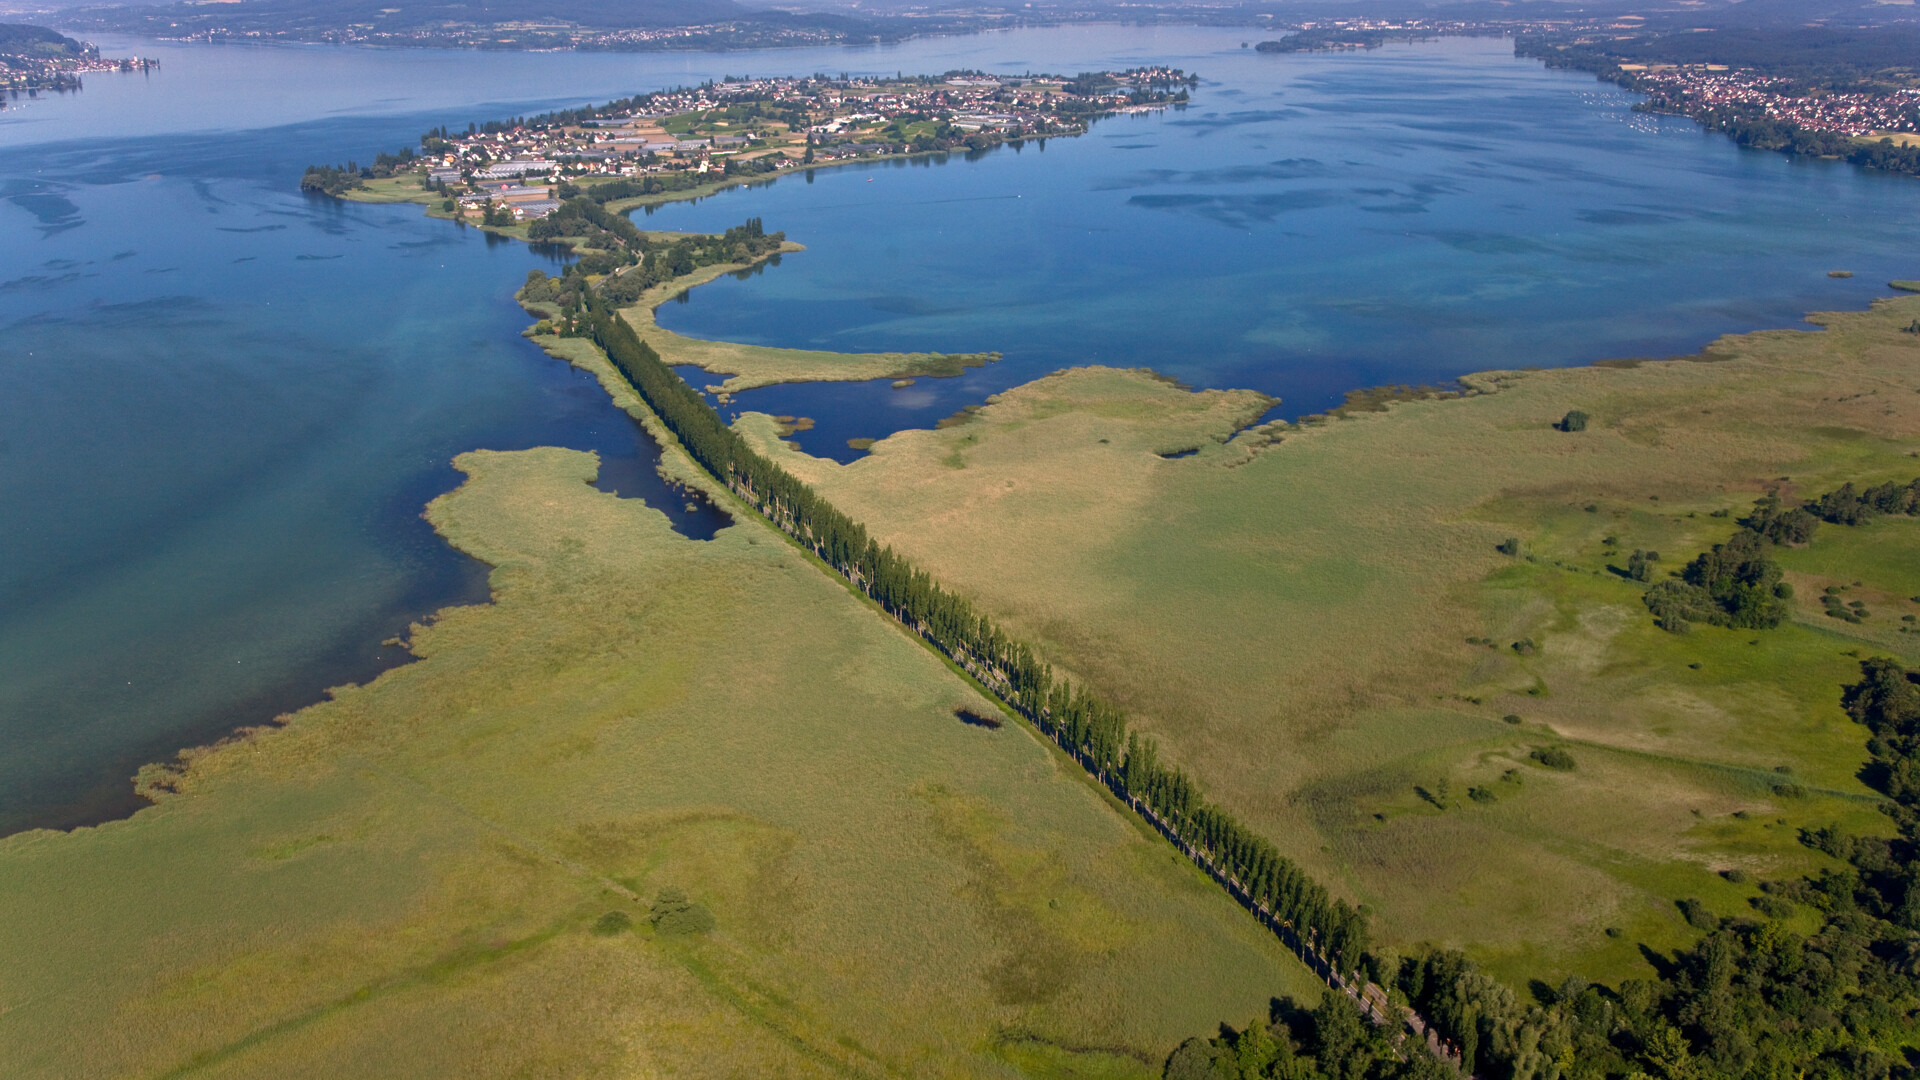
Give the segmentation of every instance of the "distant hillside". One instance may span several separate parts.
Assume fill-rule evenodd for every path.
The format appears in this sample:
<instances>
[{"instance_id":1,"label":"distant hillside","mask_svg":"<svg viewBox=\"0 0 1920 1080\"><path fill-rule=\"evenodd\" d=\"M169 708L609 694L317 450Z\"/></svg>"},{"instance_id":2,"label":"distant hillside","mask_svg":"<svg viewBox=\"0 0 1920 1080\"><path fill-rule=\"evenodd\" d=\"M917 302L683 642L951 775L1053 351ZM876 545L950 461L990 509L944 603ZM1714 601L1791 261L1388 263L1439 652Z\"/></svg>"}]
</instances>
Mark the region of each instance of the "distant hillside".
<instances>
[{"instance_id":1,"label":"distant hillside","mask_svg":"<svg viewBox=\"0 0 1920 1080\"><path fill-rule=\"evenodd\" d=\"M1674 33L1636 39L1622 39L1610 44L1608 51L1639 62L1690 64L1719 64L1761 70L1786 77L1801 78L1867 77L1885 71L1920 71L1920 26L1909 25L1859 29L1833 29L1809 27L1757 29L1733 28L1701 33Z\"/></svg>"},{"instance_id":2,"label":"distant hillside","mask_svg":"<svg viewBox=\"0 0 1920 1080\"><path fill-rule=\"evenodd\" d=\"M133 30L169 30L177 34L218 27L235 32L292 33L359 25L394 31L448 24L566 23L593 28L650 28L704 24L739 19L749 12L731 0L475 0L429 0L397 4L393 0L244 0L214 5L187 3L86 8L72 14L80 25Z\"/></svg>"},{"instance_id":3,"label":"distant hillside","mask_svg":"<svg viewBox=\"0 0 1920 1080\"><path fill-rule=\"evenodd\" d=\"M86 48L81 42L45 27L28 24L0 23L0 55L27 56L48 58L81 56Z\"/></svg>"}]
</instances>

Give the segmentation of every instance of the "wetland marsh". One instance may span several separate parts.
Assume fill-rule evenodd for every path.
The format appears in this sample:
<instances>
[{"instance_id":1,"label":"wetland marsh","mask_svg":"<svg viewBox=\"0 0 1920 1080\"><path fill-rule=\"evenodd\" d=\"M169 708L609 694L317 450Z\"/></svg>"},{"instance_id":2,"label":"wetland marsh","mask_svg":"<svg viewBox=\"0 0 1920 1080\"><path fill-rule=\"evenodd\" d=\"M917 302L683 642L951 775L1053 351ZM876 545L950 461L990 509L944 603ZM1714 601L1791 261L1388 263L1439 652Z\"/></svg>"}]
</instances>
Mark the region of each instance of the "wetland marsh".
<instances>
[{"instance_id":1,"label":"wetland marsh","mask_svg":"<svg viewBox=\"0 0 1920 1080\"><path fill-rule=\"evenodd\" d=\"M51 405L7 416L52 480L127 446L147 448L151 475L21 520L69 582L8 616L46 687L84 681L57 662L76 627L176 674L181 691L124 691L174 712L142 727L80 700L69 711L8 707L8 744L51 747L13 768L70 795L77 769L209 730L207 701L248 703L217 653L241 637L271 648L296 706L322 673L366 679L381 665L305 668L298 660L400 631L382 646L418 659L264 728L141 771L156 807L94 828L0 839L0 899L9 912L0 1041L24 1075L106 1074L233 1075L616 1072L715 1075L1153 1075L1179 1039L1318 991L1313 976L1217 888L1058 754L755 519L701 508L724 503L614 374L582 339L522 340L508 294L539 256L398 207L292 203L253 175L79 189L14 188L50 257L12 281L8 377ZM1273 277L1207 273L1207 259L1251 261L1285 221L1345 235L1393 191L1313 201L1146 188L1297 182L1296 171L1155 178L1124 197L1117 230L1035 268L1005 222L923 197L1019 177L1052 188L1027 229L1072 228L1090 170L1055 160L1153 149L1085 141L881 171L828 172L658 210L646 224L688 230L749 209L808 246L775 271L707 284L659 320L697 338L674 362L707 360L751 382L819 371L801 348L895 351L1007 352L949 379L746 388L729 405L756 447L1133 716L1216 799L1371 918L1382 946L1459 945L1513 986L1570 973L1616 981L1699 936L1687 899L1729 914L1755 902L1754 880L1832 868L1799 829L1888 830L1860 773L1866 735L1836 705L1868 651L1916 659L1898 599L1911 589L1912 522L1881 520L1781 556L1797 600L1776 631L1659 631L1620 565L1638 547L1690 553L1723 539L1755 497L1911 477L1920 448L1920 297L1822 317L1823 332L1771 331L1720 340L1693 361L1542 370L1630 341L1668 352L1878 295L1920 218L1879 178L1735 152L1668 126L1624 126L1608 146L1684 176L1806 208L1762 261L1752 220L1710 209L1657 222L1564 202L1531 205L1411 178L1395 214L1441 222L1331 273L1329 287L1425 280L1423 331L1390 344L1403 319L1374 307L1262 337L1231 290L1281 297ZM1203 148L1238 137L1220 167L1273 151L1265 125L1344 116L1322 140L1395 119L1458 156L1516 144L1525 103L1570 93L1615 124L1625 107L1605 89L1457 42L1279 68L1322 97L1296 114L1196 112L1160 118ZM853 189L910 244L862 270L953 306L778 300L793 284L846 296L847 232L792 220ZM1117 38L1066 32L998 38L1105 57L1181 41L1224 98L1254 60L1204 32ZM1260 423L1287 387L1297 416L1363 383L1436 377L1479 391L1306 425ZM96 401L100 448L62 427L89 383L39 357L80 335L139 392ZM1443 101L1500 93L1511 115L1474 134L1391 107L1438 66L1456 72ZM1744 279L1689 278L1646 231L1679 233ZM113 214L169 256L82 257ZM217 245L125 210L143 198L225 224ZM1556 247L1506 243L1555 213L1596 228ZM211 489L231 510L174 522L151 505ZM971 263L939 261L942 230L987 222ZM1671 293L1643 327L1590 337L1648 296ZM1548 172L1587 195L1627 183L1562 163ZM143 656L172 627L211 662ZM849 465L801 448L885 434ZM1498 295L1439 294L1446 273L1506 282ZM878 51L936 66L980 42ZM387 564L401 536L444 578ZM1390 87L1371 99L1334 65L1351 60ZM421 114L323 130L384 137ZM1878 617L1832 618L1839 588ZM263 256L305 275L261 286ZM78 162L96 147L42 148L42 161ZM1839 243L1861 278L1825 277ZM149 401L176 425L124 423ZM249 324L241 300L292 310ZM325 317L342 295L361 305L357 321ZM1050 299L1024 314L999 289ZM346 614L307 620L315 595ZM127 561L105 586L82 571ZM1322 353L1349 328L1355 354ZM35 509L44 490L0 492Z\"/></svg>"}]
</instances>

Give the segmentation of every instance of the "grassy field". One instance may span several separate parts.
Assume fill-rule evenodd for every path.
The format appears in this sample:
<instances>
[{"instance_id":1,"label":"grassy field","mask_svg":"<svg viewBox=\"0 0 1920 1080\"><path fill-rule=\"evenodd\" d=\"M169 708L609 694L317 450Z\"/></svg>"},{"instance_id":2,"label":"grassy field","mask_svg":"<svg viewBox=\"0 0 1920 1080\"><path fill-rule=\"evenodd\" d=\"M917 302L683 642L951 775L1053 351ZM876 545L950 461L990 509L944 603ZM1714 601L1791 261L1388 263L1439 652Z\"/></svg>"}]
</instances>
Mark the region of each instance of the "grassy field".
<instances>
[{"instance_id":1,"label":"grassy field","mask_svg":"<svg viewBox=\"0 0 1920 1080\"><path fill-rule=\"evenodd\" d=\"M963 681L762 525L748 520L703 543L674 535L658 510L591 489L595 460L572 450L464 454L465 486L433 503L428 516L449 541L493 565L494 603L445 611L410 636L419 660L271 727L142 773L158 804L129 819L71 833L25 832L0 842L0 1072L10 1077L823 1076L1147 1076L1177 1041L1224 1018L1262 1015L1272 994L1314 995L1314 979L1223 894L1020 726L970 727L954 710L992 711ZM666 889L711 913L711 931L675 934L649 920ZM584 343L548 341L563 356Z\"/></svg>"},{"instance_id":2,"label":"grassy field","mask_svg":"<svg viewBox=\"0 0 1920 1080\"><path fill-rule=\"evenodd\" d=\"M1920 339L1904 331L1920 314L1920 299L1898 299L1861 313L1820 316L1825 332L1770 332L1723 339L1693 361L1483 374L1465 398L1409 401L1319 424L1237 431L1265 406L1256 394L1189 393L1139 372L1073 370L1006 393L957 427L898 433L849 466L805 457L782 444L766 418L741 421L763 447L854 517L1125 707L1218 797L1344 895L1368 904L1387 943L1462 945L1515 986L1571 973L1609 980L1646 971L1639 944L1668 949L1692 936L1674 901L1697 896L1721 914L1739 913L1756 892L1717 873L1798 874L1827 860L1798 843L1798 828L1841 821L1859 832L1890 832L1861 781L1865 735L1837 707L1859 657L1883 652L1920 660L1920 635L1899 632L1920 588L1914 522L1824 528L1812 547L1782 558L1799 590L1793 622L1773 631L1659 631L1640 602L1641 585L1616 572L1636 547L1660 550L1670 570L1727 535L1759 494L1812 495L1842 483L1920 476ZM1844 581L1874 614L1858 626L1824 616L1818 593ZM1548 770L1531 753L1563 745L1578 767ZM1586 432L1560 432L1552 425L1574 407L1594 417Z\"/></svg>"}]
</instances>

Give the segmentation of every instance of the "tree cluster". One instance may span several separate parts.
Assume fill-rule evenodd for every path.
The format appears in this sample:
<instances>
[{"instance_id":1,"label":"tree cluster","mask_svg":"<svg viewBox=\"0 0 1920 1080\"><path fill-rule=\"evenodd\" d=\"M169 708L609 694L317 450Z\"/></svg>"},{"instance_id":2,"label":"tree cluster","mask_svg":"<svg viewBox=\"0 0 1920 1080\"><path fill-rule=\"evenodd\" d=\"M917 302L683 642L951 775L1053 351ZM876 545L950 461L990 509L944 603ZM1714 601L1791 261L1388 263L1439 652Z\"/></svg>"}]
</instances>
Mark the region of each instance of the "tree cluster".
<instances>
[{"instance_id":1,"label":"tree cluster","mask_svg":"<svg viewBox=\"0 0 1920 1080\"><path fill-rule=\"evenodd\" d=\"M1786 618L1787 608L1776 587L1781 584L1782 570L1769 558L1771 543L1759 533L1743 528L1727 541L1697 556L1681 572L1681 579L1659 582L1647 591L1643 600L1664 629L1684 633L1692 620L1739 629L1770 629Z\"/></svg>"},{"instance_id":2,"label":"tree cluster","mask_svg":"<svg viewBox=\"0 0 1920 1080\"><path fill-rule=\"evenodd\" d=\"M1836 524L1853 526L1866 523L1876 517L1886 515L1920 516L1920 478L1905 485L1888 482L1856 492L1852 483L1844 484L1840 489L1826 494L1807 504L1807 510L1821 519Z\"/></svg>"},{"instance_id":3,"label":"tree cluster","mask_svg":"<svg viewBox=\"0 0 1920 1080\"><path fill-rule=\"evenodd\" d=\"M1663 628L1684 633L1694 621L1741 629L1775 628L1787 615L1785 601L1794 595L1769 555L1774 545L1800 546L1810 543L1820 521L1849 526L1863 524L1882 515L1920 516L1920 478L1906 484L1887 482L1858 491L1851 482L1799 506L1788 506L1772 493L1756 501L1752 512L1739 520L1740 529L1727 541L1694 558L1676 579L1659 582L1646 592L1643 600ZM1649 580L1657 554L1636 551L1627 574L1636 580ZM1830 612L1854 622L1830 591L1825 601Z\"/></svg>"},{"instance_id":4,"label":"tree cluster","mask_svg":"<svg viewBox=\"0 0 1920 1080\"><path fill-rule=\"evenodd\" d=\"M1210 1039L1190 1038L1171 1054L1162 1072L1166 1080L1445 1080L1458 1075L1455 1070L1425 1052L1406 1053L1366 1021L1357 1006L1345 995L1329 989L1318 1006L1309 1012L1290 999L1275 1000L1267 1020L1256 1019L1239 1030L1223 1024L1218 1035Z\"/></svg>"},{"instance_id":5,"label":"tree cluster","mask_svg":"<svg viewBox=\"0 0 1920 1080\"><path fill-rule=\"evenodd\" d=\"M343 166L309 166L302 175L300 186L301 192L312 192L340 198L347 191L364 186L361 171L356 162L350 162Z\"/></svg>"},{"instance_id":6,"label":"tree cluster","mask_svg":"<svg viewBox=\"0 0 1920 1080\"><path fill-rule=\"evenodd\" d=\"M354 161L335 166L309 165L303 174L300 186L302 191L323 193L337 198L349 190L363 187L366 179L385 179L411 168L418 157L411 147L404 147L396 153L379 153L373 164L364 167Z\"/></svg>"},{"instance_id":7,"label":"tree cluster","mask_svg":"<svg viewBox=\"0 0 1920 1080\"><path fill-rule=\"evenodd\" d=\"M599 201L577 194L552 213L528 226L531 240L562 240L585 252L556 279L538 271L531 272L519 297L529 303L555 303L568 310L567 323L575 322L590 279L599 278L599 294L617 306L631 304L653 286L690 274L701 267L724 263L748 263L777 252L785 239L784 233L766 233L758 217L720 233L684 236L671 241L651 239L623 215L607 211Z\"/></svg>"}]
</instances>

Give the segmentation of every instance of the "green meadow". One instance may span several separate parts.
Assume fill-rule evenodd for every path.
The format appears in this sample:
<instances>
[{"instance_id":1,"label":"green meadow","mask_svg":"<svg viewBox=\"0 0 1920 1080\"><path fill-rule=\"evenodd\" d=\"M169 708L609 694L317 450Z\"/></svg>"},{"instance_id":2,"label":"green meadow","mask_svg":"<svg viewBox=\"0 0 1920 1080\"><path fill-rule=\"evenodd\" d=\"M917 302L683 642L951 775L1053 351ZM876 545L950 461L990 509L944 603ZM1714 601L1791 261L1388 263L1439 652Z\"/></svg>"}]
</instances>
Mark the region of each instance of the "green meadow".
<instances>
[{"instance_id":1,"label":"green meadow","mask_svg":"<svg viewBox=\"0 0 1920 1080\"><path fill-rule=\"evenodd\" d=\"M1639 947L1673 948L1695 937L1675 901L1696 898L1720 915L1748 913L1757 888L1726 878L1793 876L1835 862L1799 843L1799 829L1838 822L1859 833L1892 832L1860 778L1867 735L1838 708L1840 691L1869 654L1920 660L1920 638L1901 617L1920 611L1920 522L1887 519L1857 528L1823 526L1810 547L1780 554L1796 593L1792 620L1773 630L1658 630L1625 568L1637 548L1661 552L1661 577L1728 535L1758 496L1808 497L1841 485L1920 476L1920 339L1904 331L1920 314L1920 299L1895 299L1866 312L1817 316L1824 332L1770 332L1723 339L1692 360L1483 374L1466 396L1397 401L1308 424L1241 429L1266 407L1260 395L1185 391L1143 372L1074 369L1007 392L953 426L898 433L849 466L807 457L781 443L771 420L742 418L758 445L856 519L1129 712L1225 804L1344 896L1367 905L1386 946L1458 945L1514 986L1577 974L1610 980L1649 972ZM1871 613L1857 625L1825 615L1820 595L1835 583ZM1555 429L1572 408L1591 415L1586 431ZM1574 767L1550 769L1535 755L1556 747Z\"/></svg>"},{"instance_id":2,"label":"green meadow","mask_svg":"<svg viewBox=\"0 0 1920 1080\"><path fill-rule=\"evenodd\" d=\"M11 1077L816 1076L1150 1076L1180 1039L1225 1017L1261 1016L1274 994L1314 995L1315 980L1243 911L1022 726L963 724L955 710L995 711L960 677L751 518L702 543L677 536L658 510L590 488L597 462L578 451L463 454L466 483L428 509L445 539L493 566L493 603L446 610L410 634L417 662L140 778L158 803L131 818L69 833L33 832L0 839L0 1071ZM676 452L670 470L694 476Z\"/></svg>"}]
</instances>

